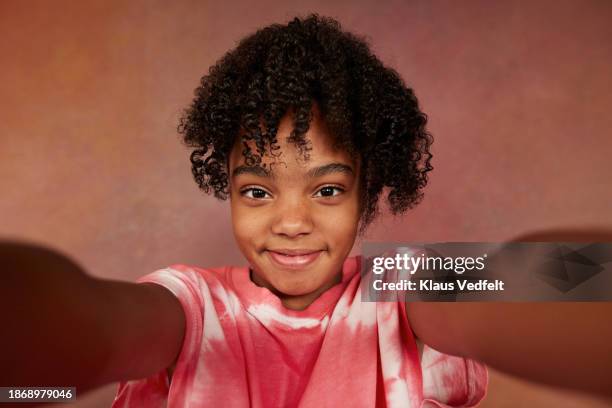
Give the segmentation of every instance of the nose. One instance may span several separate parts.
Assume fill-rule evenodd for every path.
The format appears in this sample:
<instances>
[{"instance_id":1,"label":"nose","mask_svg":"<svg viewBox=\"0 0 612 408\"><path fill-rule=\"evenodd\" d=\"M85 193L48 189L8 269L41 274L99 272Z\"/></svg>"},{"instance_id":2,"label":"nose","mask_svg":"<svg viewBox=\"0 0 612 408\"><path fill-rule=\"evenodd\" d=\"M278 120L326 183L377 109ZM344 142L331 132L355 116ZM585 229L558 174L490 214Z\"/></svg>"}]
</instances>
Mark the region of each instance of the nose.
<instances>
[{"instance_id":1,"label":"nose","mask_svg":"<svg viewBox=\"0 0 612 408\"><path fill-rule=\"evenodd\" d=\"M312 233L313 225L311 210L309 203L296 198L288 198L290 197L278 201L277 208L273 209L276 213L272 225L272 232L277 235L282 235L286 237L292 238Z\"/></svg>"}]
</instances>

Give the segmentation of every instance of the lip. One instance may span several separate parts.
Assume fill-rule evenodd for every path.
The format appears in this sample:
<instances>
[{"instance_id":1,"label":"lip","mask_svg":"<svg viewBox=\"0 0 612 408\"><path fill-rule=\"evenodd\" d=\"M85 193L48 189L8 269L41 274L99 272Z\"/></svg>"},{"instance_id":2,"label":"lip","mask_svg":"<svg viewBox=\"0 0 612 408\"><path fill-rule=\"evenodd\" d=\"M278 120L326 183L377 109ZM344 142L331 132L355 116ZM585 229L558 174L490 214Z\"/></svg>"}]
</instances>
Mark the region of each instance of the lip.
<instances>
[{"instance_id":1,"label":"lip","mask_svg":"<svg viewBox=\"0 0 612 408\"><path fill-rule=\"evenodd\" d=\"M316 261L320 255L322 251L320 250L294 249L278 249L276 250L268 250L266 251L272 261L283 268L294 269L301 269L306 267Z\"/></svg>"}]
</instances>

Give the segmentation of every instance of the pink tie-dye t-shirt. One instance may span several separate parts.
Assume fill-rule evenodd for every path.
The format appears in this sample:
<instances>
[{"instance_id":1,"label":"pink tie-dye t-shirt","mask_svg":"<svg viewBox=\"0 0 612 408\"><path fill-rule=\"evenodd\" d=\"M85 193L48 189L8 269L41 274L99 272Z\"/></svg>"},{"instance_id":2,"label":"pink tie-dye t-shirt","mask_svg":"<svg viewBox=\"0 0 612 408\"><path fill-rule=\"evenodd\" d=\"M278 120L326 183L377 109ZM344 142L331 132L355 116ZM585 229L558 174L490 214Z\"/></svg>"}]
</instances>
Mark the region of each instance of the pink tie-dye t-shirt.
<instances>
[{"instance_id":1,"label":"pink tie-dye t-shirt","mask_svg":"<svg viewBox=\"0 0 612 408\"><path fill-rule=\"evenodd\" d=\"M362 302L360 292L361 277L360 268L361 256L347 258L343 266L342 281L325 292L303 311L296 311L285 308L278 297L266 288L258 286L251 281L248 267L231 267L208 269L176 264L141 277L137 282L153 282L168 288L180 300L186 315L186 330L182 348L170 383L165 369L147 378L120 382L112 408L137 407L157 408L244 407L268 408L283 407L318 408L323 407L472 407L485 397L488 377L485 366L475 361L442 354L424 345L421 359L406 316L404 304L400 302Z\"/></svg>"}]
</instances>

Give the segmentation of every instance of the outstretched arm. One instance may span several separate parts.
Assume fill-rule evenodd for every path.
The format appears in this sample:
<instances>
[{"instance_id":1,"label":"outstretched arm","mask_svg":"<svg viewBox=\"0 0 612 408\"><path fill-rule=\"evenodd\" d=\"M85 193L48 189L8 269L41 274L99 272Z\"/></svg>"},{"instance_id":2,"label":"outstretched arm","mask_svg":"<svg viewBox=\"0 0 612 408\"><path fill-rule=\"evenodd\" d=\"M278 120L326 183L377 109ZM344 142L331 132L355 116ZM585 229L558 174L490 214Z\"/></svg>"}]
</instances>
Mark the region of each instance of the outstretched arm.
<instances>
[{"instance_id":1,"label":"outstretched arm","mask_svg":"<svg viewBox=\"0 0 612 408\"><path fill-rule=\"evenodd\" d=\"M612 398L612 302L568 303L488 303L465 302L453 303L411 302L406 304L406 310L416 336L436 350L446 353L479 360L494 368L532 381L594 393ZM612 231L598 231L552 230L523 235L513 241L528 242L612 242Z\"/></svg>"},{"instance_id":2,"label":"outstretched arm","mask_svg":"<svg viewBox=\"0 0 612 408\"><path fill-rule=\"evenodd\" d=\"M184 316L180 303L166 288L153 284L142 284L98 279L88 276L81 267L65 256L51 249L29 244L0 241L0 317L3 325L0 340L0 386L76 386L78 393L115 381L143 378L169 366L180 350L184 329Z\"/></svg>"}]
</instances>

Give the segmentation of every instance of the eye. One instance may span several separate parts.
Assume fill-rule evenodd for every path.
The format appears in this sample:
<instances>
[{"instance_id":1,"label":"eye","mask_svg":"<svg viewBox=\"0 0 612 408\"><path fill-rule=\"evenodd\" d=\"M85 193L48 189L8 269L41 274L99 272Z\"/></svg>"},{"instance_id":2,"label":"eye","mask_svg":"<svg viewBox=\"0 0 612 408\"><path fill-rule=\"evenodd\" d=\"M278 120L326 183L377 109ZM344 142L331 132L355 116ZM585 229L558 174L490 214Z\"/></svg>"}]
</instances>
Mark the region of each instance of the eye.
<instances>
[{"instance_id":1,"label":"eye","mask_svg":"<svg viewBox=\"0 0 612 408\"><path fill-rule=\"evenodd\" d=\"M256 199L262 199L266 198L266 195L270 195L267 192L262 189L253 187L251 188L247 188L240 191L241 196L246 196L247 198Z\"/></svg>"},{"instance_id":2,"label":"eye","mask_svg":"<svg viewBox=\"0 0 612 408\"><path fill-rule=\"evenodd\" d=\"M336 196L343 193L344 189L334 186L326 186L322 188L314 195L317 197L331 197ZM336 195L334 192L337 191Z\"/></svg>"}]
</instances>

